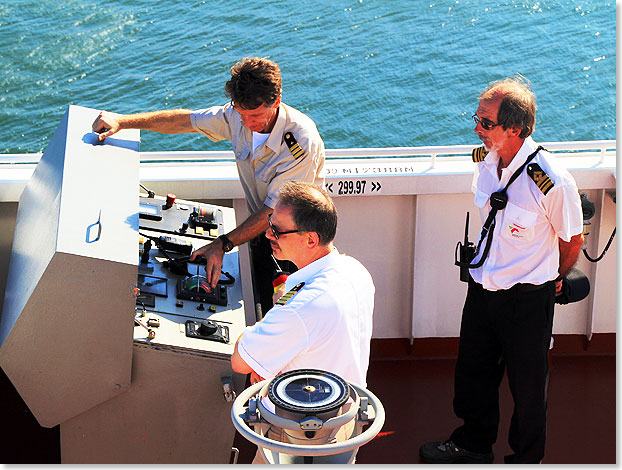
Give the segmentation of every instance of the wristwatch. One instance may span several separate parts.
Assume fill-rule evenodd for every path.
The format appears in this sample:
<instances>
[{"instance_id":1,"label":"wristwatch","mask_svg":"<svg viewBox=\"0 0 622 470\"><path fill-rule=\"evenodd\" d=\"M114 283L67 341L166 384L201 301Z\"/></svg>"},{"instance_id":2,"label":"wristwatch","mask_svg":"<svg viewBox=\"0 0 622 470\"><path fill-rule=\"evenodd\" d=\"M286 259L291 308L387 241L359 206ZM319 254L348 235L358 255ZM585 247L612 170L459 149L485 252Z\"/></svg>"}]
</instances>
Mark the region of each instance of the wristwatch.
<instances>
[{"instance_id":1,"label":"wristwatch","mask_svg":"<svg viewBox=\"0 0 622 470\"><path fill-rule=\"evenodd\" d=\"M230 240L225 234L218 236L218 239L220 239L222 243L222 248L225 253L227 253L231 251L234 247L234 245Z\"/></svg>"}]
</instances>

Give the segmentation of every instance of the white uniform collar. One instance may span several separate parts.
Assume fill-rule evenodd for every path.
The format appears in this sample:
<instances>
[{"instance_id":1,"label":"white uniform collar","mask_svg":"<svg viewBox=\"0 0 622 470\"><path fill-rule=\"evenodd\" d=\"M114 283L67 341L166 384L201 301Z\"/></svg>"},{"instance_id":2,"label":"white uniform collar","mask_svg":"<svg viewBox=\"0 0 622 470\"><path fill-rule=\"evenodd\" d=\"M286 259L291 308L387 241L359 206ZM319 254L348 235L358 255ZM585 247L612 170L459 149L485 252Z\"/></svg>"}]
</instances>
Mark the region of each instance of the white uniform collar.
<instances>
[{"instance_id":1,"label":"white uniform collar","mask_svg":"<svg viewBox=\"0 0 622 470\"><path fill-rule=\"evenodd\" d=\"M310 279L311 279L327 266L331 265L335 257L340 256L340 254L335 246L333 250L326 255L305 266L289 276L286 282L286 291L288 291L300 282L305 282Z\"/></svg>"},{"instance_id":2,"label":"white uniform collar","mask_svg":"<svg viewBox=\"0 0 622 470\"><path fill-rule=\"evenodd\" d=\"M510 174L517 170L525 161L530 154L534 152L538 145L534 141L530 135L524 141L521 147L506 169L510 170ZM496 151L489 152L483 161L487 166L492 167L496 170L499 161L499 157Z\"/></svg>"}]
</instances>

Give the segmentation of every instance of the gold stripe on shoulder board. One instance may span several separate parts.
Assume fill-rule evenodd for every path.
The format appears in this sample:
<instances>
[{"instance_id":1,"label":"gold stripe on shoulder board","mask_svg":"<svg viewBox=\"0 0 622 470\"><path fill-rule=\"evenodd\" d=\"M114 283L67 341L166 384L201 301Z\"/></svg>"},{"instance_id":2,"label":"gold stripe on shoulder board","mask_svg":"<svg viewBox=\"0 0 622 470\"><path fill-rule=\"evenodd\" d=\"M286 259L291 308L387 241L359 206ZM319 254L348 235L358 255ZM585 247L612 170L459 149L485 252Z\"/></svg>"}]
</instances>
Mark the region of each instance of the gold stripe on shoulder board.
<instances>
[{"instance_id":1,"label":"gold stripe on shoulder board","mask_svg":"<svg viewBox=\"0 0 622 470\"><path fill-rule=\"evenodd\" d=\"M284 139L287 145L295 159L297 159L304 154L304 152L296 140L291 132L286 132L284 135Z\"/></svg>"},{"instance_id":2,"label":"gold stripe on shoulder board","mask_svg":"<svg viewBox=\"0 0 622 470\"><path fill-rule=\"evenodd\" d=\"M295 286L278 300L275 305L285 305L298 291L302 289L302 288L305 284L303 281Z\"/></svg>"},{"instance_id":3,"label":"gold stripe on shoulder board","mask_svg":"<svg viewBox=\"0 0 622 470\"><path fill-rule=\"evenodd\" d=\"M482 146L474 149L473 148L472 154L472 158L473 162L479 163L479 162L483 161L486 156L488 153L484 146Z\"/></svg>"},{"instance_id":4,"label":"gold stripe on shoulder board","mask_svg":"<svg viewBox=\"0 0 622 470\"><path fill-rule=\"evenodd\" d=\"M554 185L554 184L547 174L545 173L537 163L530 163L527 167L527 172L534 182L545 196L549 191Z\"/></svg>"}]
</instances>

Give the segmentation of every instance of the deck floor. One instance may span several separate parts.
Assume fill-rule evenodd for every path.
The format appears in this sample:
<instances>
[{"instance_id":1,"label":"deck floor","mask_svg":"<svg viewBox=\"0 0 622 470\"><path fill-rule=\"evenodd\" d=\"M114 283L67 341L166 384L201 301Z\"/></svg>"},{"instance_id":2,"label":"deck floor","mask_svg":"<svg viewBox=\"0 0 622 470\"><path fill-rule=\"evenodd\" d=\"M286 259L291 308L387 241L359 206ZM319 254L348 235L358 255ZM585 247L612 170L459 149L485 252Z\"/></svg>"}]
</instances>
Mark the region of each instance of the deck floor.
<instances>
[{"instance_id":1,"label":"deck floor","mask_svg":"<svg viewBox=\"0 0 622 470\"><path fill-rule=\"evenodd\" d=\"M462 423L455 416L452 410L454 359L405 359L401 360L372 360L368 374L368 388L382 400L386 414L386 421L381 433L358 452L357 464L421 464L417 450L425 442L446 439L454 428ZM548 389L548 414L546 454L542 464L616 464L616 356L553 356ZM502 383L500 394L501 418L498 439L493 449L496 464L503 464L503 456L511 453L507 440L513 404L506 376ZM255 450L238 435L234 444L240 448L239 463L251 463Z\"/></svg>"},{"instance_id":2,"label":"deck floor","mask_svg":"<svg viewBox=\"0 0 622 470\"><path fill-rule=\"evenodd\" d=\"M454 428L463 422L455 417L452 409L454 360L413 360L409 361L376 361L372 363L369 375L369 386L388 407L385 425L379 437L359 450L358 463L380 464L421 463L418 456L419 446L428 441L445 440ZM616 362L614 356L553 356L550 374L548 396L547 446L543 464L616 464ZM494 463L503 463L503 456L511 453L507 440L513 404L506 377L500 393L501 418L498 439L493 449L495 456Z\"/></svg>"},{"instance_id":3,"label":"deck floor","mask_svg":"<svg viewBox=\"0 0 622 470\"><path fill-rule=\"evenodd\" d=\"M372 360L368 376L369 387L383 402L386 412L386 422L380 435L360 449L357 460L359 464L419 464L418 447L426 441L445 439L454 427L459 424L452 411L452 388L455 359L403 359L399 360ZM547 451L543 464L616 464L616 357L612 355L593 356L553 356L550 377ZM60 463L60 436L59 427L48 429L40 427L5 375L0 373L0 399L4 431L0 447L1 462L7 464L28 463ZM513 402L505 379L501 391L501 421L498 441L494 447L495 463L502 463L504 455L510 452L507 443L507 435ZM239 463L251 463L255 448L238 435L234 444L240 449Z\"/></svg>"}]
</instances>

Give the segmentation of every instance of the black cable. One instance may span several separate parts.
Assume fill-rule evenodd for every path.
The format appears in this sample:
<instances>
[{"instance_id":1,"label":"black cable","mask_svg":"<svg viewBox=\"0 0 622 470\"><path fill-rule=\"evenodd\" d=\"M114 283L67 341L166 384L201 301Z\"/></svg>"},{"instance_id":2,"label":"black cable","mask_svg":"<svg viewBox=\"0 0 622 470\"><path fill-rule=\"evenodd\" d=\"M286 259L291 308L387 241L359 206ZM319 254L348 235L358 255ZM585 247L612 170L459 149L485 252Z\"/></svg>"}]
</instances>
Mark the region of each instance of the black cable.
<instances>
[{"instance_id":1,"label":"black cable","mask_svg":"<svg viewBox=\"0 0 622 470\"><path fill-rule=\"evenodd\" d=\"M616 227L614 227L614 229L601 255L594 259L589 256L586 249L584 247L583 252L586 258L591 262L597 262L601 260L606 253L610 246L615 236L616 232Z\"/></svg>"}]
</instances>

